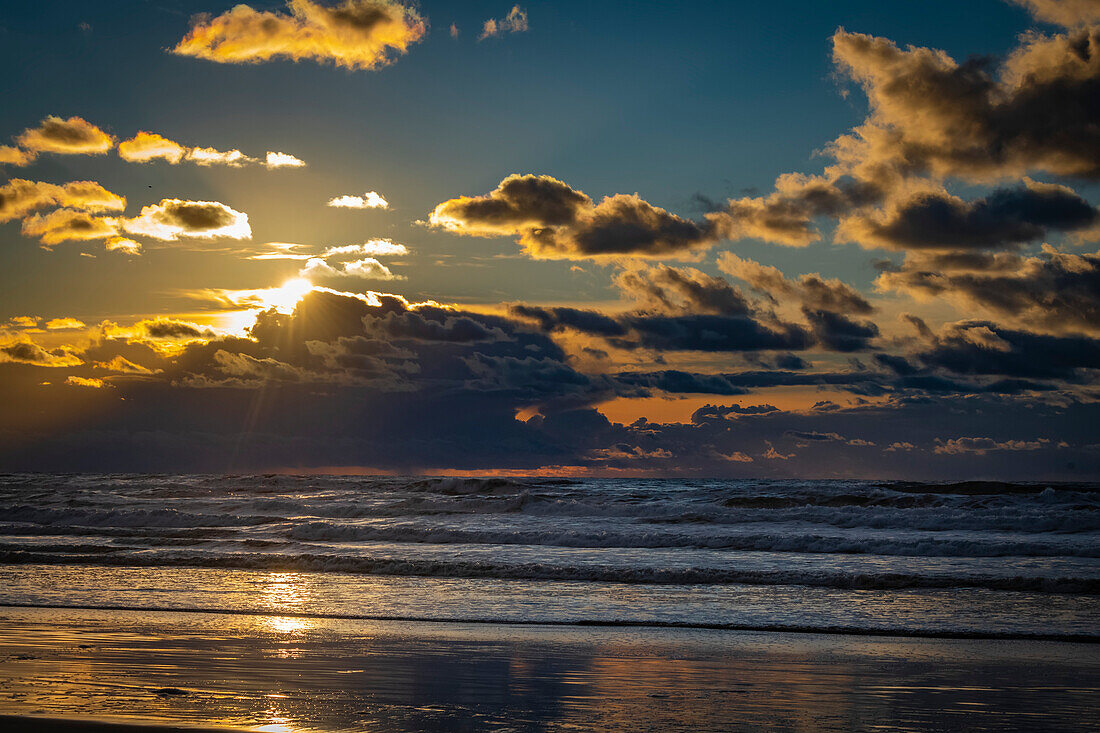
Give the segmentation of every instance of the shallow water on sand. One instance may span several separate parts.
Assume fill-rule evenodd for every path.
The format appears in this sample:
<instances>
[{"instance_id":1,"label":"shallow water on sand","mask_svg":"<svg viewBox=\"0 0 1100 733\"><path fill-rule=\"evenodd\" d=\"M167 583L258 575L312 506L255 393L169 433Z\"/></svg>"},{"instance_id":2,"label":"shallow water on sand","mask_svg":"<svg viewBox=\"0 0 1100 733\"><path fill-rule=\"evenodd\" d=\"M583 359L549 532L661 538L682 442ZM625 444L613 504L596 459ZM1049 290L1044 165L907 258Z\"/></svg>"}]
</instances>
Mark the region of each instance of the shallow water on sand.
<instances>
[{"instance_id":1,"label":"shallow water on sand","mask_svg":"<svg viewBox=\"0 0 1100 733\"><path fill-rule=\"evenodd\" d=\"M1096 707L1100 694L1100 645L1054 642L882 638L673 629L598 629L394 622L194 613L0 609L0 713L109 717L202 725L250 726L269 731L568 731L572 730L661 731L835 731L868 730L1071 731L1096 730Z\"/></svg>"}]
</instances>

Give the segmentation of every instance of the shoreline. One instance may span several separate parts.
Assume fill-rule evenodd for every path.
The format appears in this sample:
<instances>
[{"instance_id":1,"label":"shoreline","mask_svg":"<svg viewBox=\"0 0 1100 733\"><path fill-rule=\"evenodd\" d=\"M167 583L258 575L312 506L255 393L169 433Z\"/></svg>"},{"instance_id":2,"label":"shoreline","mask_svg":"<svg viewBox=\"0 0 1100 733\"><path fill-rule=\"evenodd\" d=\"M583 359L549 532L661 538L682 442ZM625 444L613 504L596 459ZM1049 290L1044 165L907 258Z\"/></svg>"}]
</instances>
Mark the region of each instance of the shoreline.
<instances>
[{"instance_id":1,"label":"shoreline","mask_svg":"<svg viewBox=\"0 0 1100 733\"><path fill-rule=\"evenodd\" d=\"M866 637L990 641L1030 641L1081 644L1100 644L1100 634L1052 634L1021 632L994 632L828 626L686 622L623 619L619 620L590 619L574 620L520 620L504 618L474 618L325 613L309 613L246 609L157 607L130 605L48 604L0 602L0 608L199 614L275 618L414 623L421 624L467 624L485 626L525 627L694 630Z\"/></svg>"},{"instance_id":2,"label":"shoreline","mask_svg":"<svg viewBox=\"0 0 1100 733\"><path fill-rule=\"evenodd\" d=\"M1096 645L1032 640L926 638L627 626L542 625L340 619L267 614L0 606L0 712L14 722L5 729L67 733L162 733L166 730L385 731L400 733L498 729L522 731L605 730L719 731L862 730L875 725L907 730L1081 731L1081 722L1094 718L1100 693L1100 654Z\"/></svg>"}]
</instances>

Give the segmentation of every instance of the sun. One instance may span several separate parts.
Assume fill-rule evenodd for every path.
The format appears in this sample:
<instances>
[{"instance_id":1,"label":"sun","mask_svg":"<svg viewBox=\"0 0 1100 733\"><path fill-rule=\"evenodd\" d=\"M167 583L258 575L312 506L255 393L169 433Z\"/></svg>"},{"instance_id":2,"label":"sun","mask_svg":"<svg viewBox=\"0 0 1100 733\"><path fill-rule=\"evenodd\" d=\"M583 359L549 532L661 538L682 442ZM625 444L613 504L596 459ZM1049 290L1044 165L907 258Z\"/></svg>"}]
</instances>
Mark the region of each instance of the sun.
<instances>
[{"instance_id":1,"label":"sun","mask_svg":"<svg viewBox=\"0 0 1100 733\"><path fill-rule=\"evenodd\" d=\"M267 308L273 308L282 313L291 313L299 301L314 288L309 280L302 278L295 278L287 281L281 287L257 291L256 295Z\"/></svg>"}]
</instances>

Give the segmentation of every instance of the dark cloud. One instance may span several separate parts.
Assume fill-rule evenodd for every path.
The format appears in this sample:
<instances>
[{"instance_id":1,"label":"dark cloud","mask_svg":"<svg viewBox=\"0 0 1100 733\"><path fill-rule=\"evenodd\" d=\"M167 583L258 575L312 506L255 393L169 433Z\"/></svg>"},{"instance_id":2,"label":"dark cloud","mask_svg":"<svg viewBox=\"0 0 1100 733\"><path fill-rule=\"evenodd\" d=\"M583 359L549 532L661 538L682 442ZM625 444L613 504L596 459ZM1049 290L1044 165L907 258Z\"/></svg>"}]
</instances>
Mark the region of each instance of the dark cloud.
<instances>
[{"instance_id":1,"label":"dark cloud","mask_svg":"<svg viewBox=\"0 0 1100 733\"><path fill-rule=\"evenodd\" d=\"M1041 438L1034 440L1013 440L999 441L985 437L962 437L946 440L938 440L933 452L941 454L951 454L974 453L982 455L990 451L1030 451L1039 450L1045 447L1050 443L1049 439Z\"/></svg>"},{"instance_id":2,"label":"dark cloud","mask_svg":"<svg viewBox=\"0 0 1100 733\"><path fill-rule=\"evenodd\" d=\"M48 350L34 343L27 341L18 341L0 347L0 361L17 362L49 367L68 367L80 365L83 361L69 349L58 349Z\"/></svg>"},{"instance_id":3,"label":"dark cloud","mask_svg":"<svg viewBox=\"0 0 1100 733\"><path fill-rule=\"evenodd\" d=\"M652 205L635 195L620 194L608 197L596 204L586 195L549 176L517 175L508 176L492 193L477 197L459 197L439 204L431 214L430 224L455 233L476 236L516 236L528 254L537 258L579 258L624 256L673 257L712 245L716 239L713 225L684 219Z\"/></svg>"},{"instance_id":4,"label":"dark cloud","mask_svg":"<svg viewBox=\"0 0 1100 733\"><path fill-rule=\"evenodd\" d=\"M154 338L170 338L175 339L198 338L212 338L216 335L209 329L202 328L194 324L178 320L162 318L145 321L141 324L148 335Z\"/></svg>"},{"instance_id":5,"label":"dark cloud","mask_svg":"<svg viewBox=\"0 0 1100 733\"><path fill-rule=\"evenodd\" d=\"M917 354L920 360L930 367L941 368L955 374L972 375L993 375L1037 379L1055 379L1078 380L1082 377L1080 370L1100 369L1100 340L1079 336L1056 336L1009 329L991 322L965 321L950 326L937 336L932 344Z\"/></svg>"},{"instance_id":6,"label":"dark cloud","mask_svg":"<svg viewBox=\"0 0 1100 733\"><path fill-rule=\"evenodd\" d=\"M515 304L508 309L514 317L536 321L541 329L549 332L570 329L597 336L608 337L626 336L628 328L615 318L593 310L587 310L568 307L540 307L523 304Z\"/></svg>"},{"instance_id":7,"label":"dark cloud","mask_svg":"<svg viewBox=\"0 0 1100 733\"><path fill-rule=\"evenodd\" d=\"M879 335L879 329L872 321L856 321L842 314L826 310L804 307L802 312L811 326L812 330L820 344L831 350L842 352L851 352L866 349L870 341Z\"/></svg>"},{"instance_id":8,"label":"dark cloud","mask_svg":"<svg viewBox=\"0 0 1100 733\"><path fill-rule=\"evenodd\" d=\"M1100 335L1100 253L1076 255L1045 246L1040 257L1026 257L1005 253L962 261L927 260L923 258L908 258L901 269L881 274L876 281L877 289L912 295L922 300L932 297L947 297L966 309L977 307L1033 328L1037 326L1054 331L1083 332Z\"/></svg>"},{"instance_id":9,"label":"dark cloud","mask_svg":"<svg viewBox=\"0 0 1100 733\"><path fill-rule=\"evenodd\" d=\"M1019 186L999 189L982 198L968 202L941 191L921 192L895 202L884 211L850 216L841 220L837 233L837 241L854 241L869 247L954 250L1008 248L1037 240L1056 232L1073 232L1095 227L1100 220L1100 211L1065 186L1028 181Z\"/></svg>"},{"instance_id":10,"label":"dark cloud","mask_svg":"<svg viewBox=\"0 0 1100 733\"><path fill-rule=\"evenodd\" d=\"M700 424L709 420L725 420L736 419L744 416L761 415L769 415L780 412L779 408L769 404L743 406L735 404L730 406L712 405L706 405L696 410L691 417L691 423Z\"/></svg>"},{"instance_id":11,"label":"dark cloud","mask_svg":"<svg viewBox=\"0 0 1100 733\"><path fill-rule=\"evenodd\" d=\"M634 332L631 337L610 339L613 344L622 348L642 348L665 351L733 352L767 350L802 350L811 346L815 340L810 331L796 324L777 324L774 328L747 316L694 315L674 316L656 316L636 314L627 314L620 320Z\"/></svg>"}]
</instances>

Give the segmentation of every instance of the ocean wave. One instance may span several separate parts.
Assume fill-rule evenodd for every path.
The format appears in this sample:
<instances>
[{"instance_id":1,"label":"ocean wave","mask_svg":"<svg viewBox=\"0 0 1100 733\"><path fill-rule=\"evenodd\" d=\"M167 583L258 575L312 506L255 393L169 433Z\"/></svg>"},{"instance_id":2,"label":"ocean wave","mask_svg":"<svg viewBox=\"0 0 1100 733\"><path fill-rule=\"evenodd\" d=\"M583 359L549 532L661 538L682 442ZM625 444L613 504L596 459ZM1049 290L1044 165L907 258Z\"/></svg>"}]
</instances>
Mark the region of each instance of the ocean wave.
<instances>
[{"instance_id":1,"label":"ocean wave","mask_svg":"<svg viewBox=\"0 0 1100 733\"><path fill-rule=\"evenodd\" d=\"M403 524L396 526L370 526L311 522L291 527L285 534L291 539L308 542L367 542L516 545L586 548L666 548L852 554L942 557L1000 557L1015 556L1048 557L1066 556L1087 558L1100 557L1100 544L1093 541L1038 541L978 537L941 539L936 537L907 538L822 535L784 532L743 534L684 534L647 531L643 528L625 526L615 530L541 529L466 529Z\"/></svg>"},{"instance_id":2,"label":"ocean wave","mask_svg":"<svg viewBox=\"0 0 1100 733\"><path fill-rule=\"evenodd\" d=\"M852 572L814 569L758 570L731 568L666 568L534 563L493 563L476 561L357 557L323 554L176 554L104 555L76 554L66 555L9 550L0 552L0 564L54 564L144 567L199 567L287 572L304 571L442 578L486 578L510 580L551 580L666 585L790 585L858 590L976 588L989 590L1092 595L1100 595L1100 578L1090 577L974 574L934 575L899 572Z\"/></svg>"}]
</instances>

